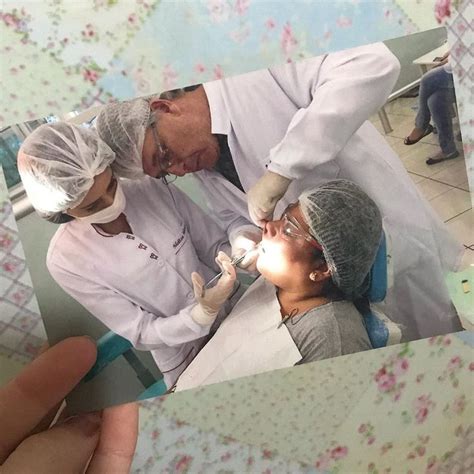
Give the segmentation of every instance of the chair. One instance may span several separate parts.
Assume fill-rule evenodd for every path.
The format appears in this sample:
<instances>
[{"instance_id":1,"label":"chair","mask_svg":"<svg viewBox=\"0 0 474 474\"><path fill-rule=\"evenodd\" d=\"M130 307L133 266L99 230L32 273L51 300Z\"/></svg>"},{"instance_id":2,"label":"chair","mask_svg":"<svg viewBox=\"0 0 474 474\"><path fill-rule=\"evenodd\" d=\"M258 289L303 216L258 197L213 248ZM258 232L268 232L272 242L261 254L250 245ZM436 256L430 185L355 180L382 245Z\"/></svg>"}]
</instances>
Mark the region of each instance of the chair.
<instances>
[{"instance_id":1,"label":"chair","mask_svg":"<svg viewBox=\"0 0 474 474\"><path fill-rule=\"evenodd\" d=\"M163 378L157 380L143 364L133 351L132 344L126 339L110 331L100 338L97 342L97 361L84 378L82 382L87 382L91 380L106 368L109 364L120 356L123 356L135 371L138 378L145 388L144 392L140 394L137 400L143 400L165 394L168 390Z\"/></svg>"},{"instance_id":2,"label":"chair","mask_svg":"<svg viewBox=\"0 0 474 474\"><path fill-rule=\"evenodd\" d=\"M369 303L362 308L358 307L363 316L366 329L373 348L378 348L399 343L401 338L401 329L379 310L374 307L374 304L382 302L385 298L388 285L388 268L390 256L387 250L387 240L384 232L377 254L369 275L370 281L370 286L366 296Z\"/></svg>"}]
</instances>

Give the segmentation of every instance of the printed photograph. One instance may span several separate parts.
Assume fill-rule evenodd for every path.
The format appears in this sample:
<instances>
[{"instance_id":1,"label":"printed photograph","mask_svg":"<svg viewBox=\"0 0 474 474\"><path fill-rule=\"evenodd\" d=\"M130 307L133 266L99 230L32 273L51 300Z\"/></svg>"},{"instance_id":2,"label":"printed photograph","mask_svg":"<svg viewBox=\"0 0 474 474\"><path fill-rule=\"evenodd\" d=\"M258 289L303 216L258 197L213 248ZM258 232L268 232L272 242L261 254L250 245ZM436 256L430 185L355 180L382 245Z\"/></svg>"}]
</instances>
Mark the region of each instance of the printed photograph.
<instances>
[{"instance_id":1,"label":"printed photograph","mask_svg":"<svg viewBox=\"0 0 474 474\"><path fill-rule=\"evenodd\" d=\"M0 131L0 157L41 314L51 345L69 336L88 335L98 343L98 362L66 401L73 413L85 412L133 400L149 398L242 377L467 329L470 323L450 295L450 278L474 261L469 231L472 213L445 28L437 29L279 65L275 67L120 102L97 103L89 109L73 111L60 118L54 115L7 127Z\"/></svg>"}]
</instances>

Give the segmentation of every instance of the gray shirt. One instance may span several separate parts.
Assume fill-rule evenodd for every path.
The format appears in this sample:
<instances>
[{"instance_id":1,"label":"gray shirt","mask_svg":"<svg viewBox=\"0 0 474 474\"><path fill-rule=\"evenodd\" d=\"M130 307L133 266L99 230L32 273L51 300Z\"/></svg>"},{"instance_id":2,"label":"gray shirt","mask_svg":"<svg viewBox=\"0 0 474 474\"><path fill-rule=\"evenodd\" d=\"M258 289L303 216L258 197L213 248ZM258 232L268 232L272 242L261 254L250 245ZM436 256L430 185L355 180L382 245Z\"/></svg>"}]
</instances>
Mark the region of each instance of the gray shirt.
<instances>
[{"instance_id":1,"label":"gray shirt","mask_svg":"<svg viewBox=\"0 0 474 474\"><path fill-rule=\"evenodd\" d=\"M290 334L302 356L302 360L297 364L301 364L371 349L372 347L361 315L352 303L348 301L336 301L315 308L307 312L288 319L285 324Z\"/></svg>"}]
</instances>

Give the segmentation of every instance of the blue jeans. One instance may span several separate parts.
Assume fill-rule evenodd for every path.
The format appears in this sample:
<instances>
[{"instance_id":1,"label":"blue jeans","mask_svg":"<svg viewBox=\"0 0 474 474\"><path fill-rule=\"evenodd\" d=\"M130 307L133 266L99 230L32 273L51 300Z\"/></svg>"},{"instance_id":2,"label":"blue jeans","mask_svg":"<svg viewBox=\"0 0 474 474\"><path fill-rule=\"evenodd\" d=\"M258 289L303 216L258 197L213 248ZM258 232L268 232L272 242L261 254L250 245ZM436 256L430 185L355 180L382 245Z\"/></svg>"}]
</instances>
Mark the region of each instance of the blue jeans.
<instances>
[{"instance_id":1,"label":"blue jeans","mask_svg":"<svg viewBox=\"0 0 474 474\"><path fill-rule=\"evenodd\" d=\"M452 103L454 100L454 91L453 76L449 73L442 66L434 69L426 73L421 80L419 92L419 108L415 122L415 126L420 129L425 130L428 126L432 117L438 131L439 142L442 152L446 155L450 154L456 151L456 147L454 139L451 112Z\"/></svg>"}]
</instances>

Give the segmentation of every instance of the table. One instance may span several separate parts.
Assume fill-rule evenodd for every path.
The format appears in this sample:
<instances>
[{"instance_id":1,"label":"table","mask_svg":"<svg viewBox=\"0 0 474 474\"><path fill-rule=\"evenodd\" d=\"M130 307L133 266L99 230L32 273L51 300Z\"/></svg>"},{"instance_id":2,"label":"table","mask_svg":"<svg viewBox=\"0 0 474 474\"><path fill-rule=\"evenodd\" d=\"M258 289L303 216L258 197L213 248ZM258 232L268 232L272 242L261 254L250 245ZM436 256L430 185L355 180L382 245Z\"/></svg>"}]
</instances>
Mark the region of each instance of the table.
<instances>
[{"instance_id":1,"label":"table","mask_svg":"<svg viewBox=\"0 0 474 474\"><path fill-rule=\"evenodd\" d=\"M413 61L413 65L414 64L419 66L423 75L431 68L435 66L440 63L438 61L434 61L435 58L440 57L446 54L449 50L448 44L444 42L444 44L433 50L421 56Z\"/></svg>"}]
</instances>

